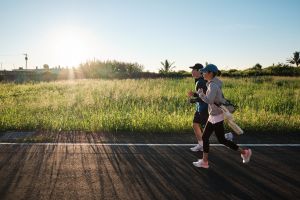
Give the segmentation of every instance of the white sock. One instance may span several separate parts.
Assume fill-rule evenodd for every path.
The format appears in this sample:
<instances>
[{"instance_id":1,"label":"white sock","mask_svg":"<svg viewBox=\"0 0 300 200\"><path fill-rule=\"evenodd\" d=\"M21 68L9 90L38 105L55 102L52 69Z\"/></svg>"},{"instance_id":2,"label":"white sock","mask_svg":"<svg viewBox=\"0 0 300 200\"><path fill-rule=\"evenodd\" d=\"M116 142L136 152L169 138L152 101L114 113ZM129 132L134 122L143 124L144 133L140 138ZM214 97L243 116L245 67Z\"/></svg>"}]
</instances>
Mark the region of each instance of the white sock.
<instances>
[{"instance_id":1,"label":"white sock","mask_svg":"<svg viewBox=\"0 0 300 200\"><path fill-rule=\"evenodd\" d=\"M198 145L199 143L202 147L203 145L203 141L198 141Z\"/></svg>"}]
</instances>

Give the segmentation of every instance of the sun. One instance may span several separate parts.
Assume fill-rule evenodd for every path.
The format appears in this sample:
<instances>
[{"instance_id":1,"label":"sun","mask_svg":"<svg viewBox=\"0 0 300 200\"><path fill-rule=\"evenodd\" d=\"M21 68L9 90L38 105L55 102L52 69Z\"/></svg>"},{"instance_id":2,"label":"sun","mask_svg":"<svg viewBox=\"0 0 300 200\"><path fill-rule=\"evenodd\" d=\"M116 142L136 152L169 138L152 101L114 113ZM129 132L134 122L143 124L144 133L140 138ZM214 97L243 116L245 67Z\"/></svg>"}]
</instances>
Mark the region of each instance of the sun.
<instances>
[{"instance_id":1,"label":"sun","mask_svg":"<svg viewBox=\"0 0 300 200\"><path fill-rule=\"evenodd\" d=\"M58 30L57 30L50 35L49 44L50 55L51 59L56 65L67 66L72 67L77 66L81 63L93 57L92 53L93 49L93 43L91 40L92 38L90 33L83 29L71 27L67 28L68 27Z\"/></svg>"}]
</instances>

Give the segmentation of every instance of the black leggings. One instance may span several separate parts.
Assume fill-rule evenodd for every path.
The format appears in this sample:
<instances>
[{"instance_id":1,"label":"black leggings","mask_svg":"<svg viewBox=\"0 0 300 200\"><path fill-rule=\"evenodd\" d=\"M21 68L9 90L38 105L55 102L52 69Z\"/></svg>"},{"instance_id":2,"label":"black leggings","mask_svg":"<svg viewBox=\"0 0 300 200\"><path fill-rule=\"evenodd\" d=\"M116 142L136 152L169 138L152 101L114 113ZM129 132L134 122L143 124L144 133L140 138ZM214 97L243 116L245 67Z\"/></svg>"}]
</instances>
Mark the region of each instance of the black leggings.
<instances>
[{"instance_id":1,"label":"black leggings","mask_svg":"<svg viewBox=\"0 0 300 200\"><path fill-rule=\"evenodd\" d=\"M210 123L212 122L207 121L202 138L203 140L203 151L204 153L208 153L209 151L209 139L212 133L215 132L215 134L219 142L220 143L232 149L237 151L239 147L236 144L229 140L226 140L224 136L224 125L223 123L224 121L219 122L215 124Z\"/></svg>"}]
</instances>

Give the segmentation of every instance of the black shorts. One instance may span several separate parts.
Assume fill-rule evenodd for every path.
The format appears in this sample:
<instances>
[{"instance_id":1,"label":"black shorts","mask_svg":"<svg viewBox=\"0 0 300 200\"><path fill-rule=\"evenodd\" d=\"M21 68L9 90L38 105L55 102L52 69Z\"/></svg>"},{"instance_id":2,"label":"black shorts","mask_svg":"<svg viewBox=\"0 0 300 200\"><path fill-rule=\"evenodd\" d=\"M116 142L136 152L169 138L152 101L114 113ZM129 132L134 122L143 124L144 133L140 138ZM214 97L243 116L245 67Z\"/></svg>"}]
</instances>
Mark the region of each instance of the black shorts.
<instances>
[{"instance_id":1,"label":"black shorts","mask_svg":"<svg viewBox=\"0 0 300 200\"><path fill-rule=\"evenodd\" d=\"M200 113L196 111L194 115L193 123L197 123L201 125L202 128L204 128L208 119L208 112L206 111Z\"/></svg>"}]
</instances>

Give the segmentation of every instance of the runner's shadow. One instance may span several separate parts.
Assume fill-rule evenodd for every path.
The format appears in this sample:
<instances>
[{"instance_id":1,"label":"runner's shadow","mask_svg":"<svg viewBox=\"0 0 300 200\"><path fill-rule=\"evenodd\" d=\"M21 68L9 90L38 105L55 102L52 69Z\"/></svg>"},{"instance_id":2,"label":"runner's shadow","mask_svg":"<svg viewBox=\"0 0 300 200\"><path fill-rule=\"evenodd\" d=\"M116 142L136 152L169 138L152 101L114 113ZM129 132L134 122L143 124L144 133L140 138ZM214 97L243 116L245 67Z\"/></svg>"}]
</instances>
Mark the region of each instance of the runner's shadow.
<instances>
[{"instance_id":1,"label":"runner's shadow","mask_svg":"<svg viewBox=\"0 0 300 200\"><path fill-rule=\"evenodd\" d=\"M191 161L196 159L189 151L182 148L178 151L178 147L163 147L115 146L103 149L98 146L93 148L96 155L101 157L101 152L106 154L110 164L103 169L103 164L101 158L97 158L99 172L99 176L103 175L103 172L110 172L111 176L108 180L116 180L117 185L121 185L128 190L128 194L129 199L189 199L208 199L226 197L225 191L238 198L245 199L252 199L249 195L240 192L238 186L230 183L227 178L223 176L211 169L208 170L195 168L191 165ZM114 186L115 182L111 181L112 186L116 195L118 192ZM223 191L223 195L220 195L220 191ZM117 180L112 178L116 176ZM219 191L217 194L215 191Z\"/></svg>"}]
</instances>

